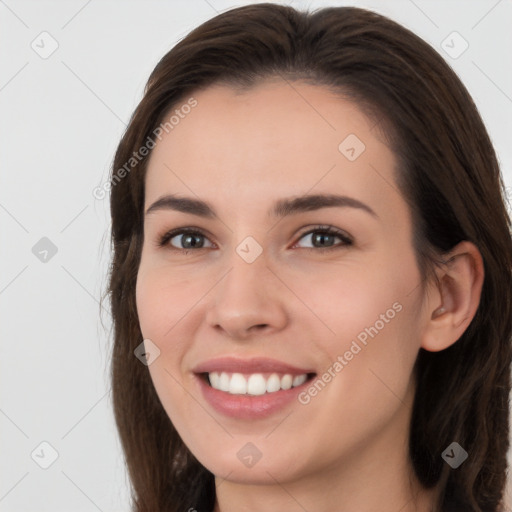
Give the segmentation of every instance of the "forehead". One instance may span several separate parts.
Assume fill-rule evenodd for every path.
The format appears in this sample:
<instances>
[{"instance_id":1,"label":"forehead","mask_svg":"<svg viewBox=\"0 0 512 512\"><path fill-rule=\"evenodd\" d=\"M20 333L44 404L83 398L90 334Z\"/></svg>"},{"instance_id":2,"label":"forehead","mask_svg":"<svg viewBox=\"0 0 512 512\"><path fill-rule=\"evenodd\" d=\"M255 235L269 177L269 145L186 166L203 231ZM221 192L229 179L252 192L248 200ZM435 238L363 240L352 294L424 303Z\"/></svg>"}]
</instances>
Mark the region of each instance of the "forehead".
<instances>
[{"instance_id":1,"label":"forehead","mask_svg":"<svg viewBox=\"0 0 512 512\"><path fill-rule=\"evenodd\" d=\"M192 109L180 109L180 104L174 106L167 118L178 110L179 120L157 143L151 154L146 177L146 206L160 195L171 192L190 196L191 193L212 202L250 202L256 196L263 200L293 194L303 194L314 188L316 192L337 192L355 195L377 195L383 193L378 191L386 180L394 181L395 156L375 132L373 123L354 103L344 99L323 87L297 82L285 82L280 80L266 82L242 92L227 86L218 85L190 94L198 104Z\"/></svg>"}]
</instances>

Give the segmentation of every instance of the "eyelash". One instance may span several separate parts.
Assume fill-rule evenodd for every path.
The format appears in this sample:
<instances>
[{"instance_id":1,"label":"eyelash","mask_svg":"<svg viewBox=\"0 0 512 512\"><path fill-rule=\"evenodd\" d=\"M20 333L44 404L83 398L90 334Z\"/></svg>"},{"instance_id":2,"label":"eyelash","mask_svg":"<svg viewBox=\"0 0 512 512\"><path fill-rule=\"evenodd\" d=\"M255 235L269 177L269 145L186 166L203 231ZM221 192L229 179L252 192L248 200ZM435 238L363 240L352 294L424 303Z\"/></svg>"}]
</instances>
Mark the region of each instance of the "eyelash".
<instances>
[{"instance_id":1,"label":"eyelash","mask_svg":"<svg viewBox=\"0 0 512 512\"><path fill-rule=\"evenodd\" d=\"M337 249L341 249L347 246L353 245L353 241L346 233L328 225L318 225L306 232L302 233L294 244L295 245L302 238L313 233L320 233L328 235L334 235L338 237L342 240L341 244L336 245L329 247L308 247L302 249L324 252ZM207 237L201 230L190 228L179 228L167 232L158 238L157 246L162 248L167 247L171 248L171 250L180 251L185 255L191 251L205 249L205 247L201 247L197 249L181 249L171 246L168 242L177 235L198 235L207 238Z\"/></svg>"}]
</instances>

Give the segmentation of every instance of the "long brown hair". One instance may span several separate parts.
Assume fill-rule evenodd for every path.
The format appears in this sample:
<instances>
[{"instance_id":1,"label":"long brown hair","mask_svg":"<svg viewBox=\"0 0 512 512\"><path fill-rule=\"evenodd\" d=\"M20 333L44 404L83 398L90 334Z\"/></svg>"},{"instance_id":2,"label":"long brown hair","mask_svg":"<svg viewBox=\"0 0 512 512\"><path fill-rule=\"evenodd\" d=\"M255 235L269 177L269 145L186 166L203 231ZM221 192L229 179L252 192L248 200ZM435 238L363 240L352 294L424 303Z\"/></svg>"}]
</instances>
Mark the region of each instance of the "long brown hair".
<instances>
[{"instance_id":1,"label":"long brown hair","mask_svg":"<svg viewBox=\"0 0 512 512\"><path fill-rule=\"evenodd\" d=\"M437 485L440 493L439 509L490 512L501 510L507 465L512 318L512 251L511 226L505 205L505 191L494 149L478 112L465 87L439 54L420 38L388 18L360 8L338 7L305 12L273 4L257 4L226 11L196 28L161 59L150 76L144 94L117 149L112 169L110 198L111 202L113 256L108 292L113 318L112 388L115 416L132 486L134 512L194 510L211 512L215 498L214 476L199 463L182 442L159 401L146 367L134 355L134 350L143 340L136 309L135 288L143 241L144 181L149 154L127 169L126 164L159 126L167 112L197 90L218 82L248 88L265 78L280 77L286 80L302 80L328 88L357 103L368 114L379 121L399 162L398 184L413 213L416 252L423 277L429 275L438 255L452 249L460 240L471 240L479 249L484 260L485 276L479 309L464 335L448 349L433 354L420 349L415 368L416 390L410 429L410 455L418 480L426 487ZM455 440L470 454L468 460L455 470L446 464L440 454Z\"/></svg>"}]
</instances>

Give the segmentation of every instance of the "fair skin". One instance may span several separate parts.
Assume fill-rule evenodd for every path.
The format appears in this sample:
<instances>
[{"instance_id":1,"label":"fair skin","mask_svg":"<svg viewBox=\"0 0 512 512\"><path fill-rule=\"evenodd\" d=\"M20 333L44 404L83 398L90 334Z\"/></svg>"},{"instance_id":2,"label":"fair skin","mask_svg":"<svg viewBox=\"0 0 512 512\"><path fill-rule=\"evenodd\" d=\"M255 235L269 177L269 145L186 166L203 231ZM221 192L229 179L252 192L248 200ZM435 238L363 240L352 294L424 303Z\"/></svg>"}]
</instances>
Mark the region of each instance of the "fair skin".
<instances>
[{"instance_id":1,"label":"fair skin","mask_svg":"<svg viewBox=\"0 0 512 512\"><path fill-rule=\"evenodd\" d=\"M484 276L481 258L474 245L464 241L451 252L451 261L437 271L440 282L423 287L412 244L413 228L409 208L395 185L395 157L373 125L355 105L316 85L268 81L239 94L227 86L212 86L193 95L199 105L156 144L147 169L144 211L167 193L207 201L217 214L210 218L171 209L155 209L144 217L145 236L137 282L137 306L142 335L158 346L161 355L148 367L158 395L181 438L201 463L215 475L217 489L216 512L285 510L289 511L428 512L433 509L434 492L423 489L414 476L408 455L408 431L414 392L412 369L420 347L437 352L457 341L474 317ZM300 388L311 399L305 403L295 399L270 415L249 419L221 413L204 398L194 367L219 356L232 356L245 360L262 356L313 370L317 376ZM276 200L308 194L337 194L356 199L368 208L345 205L297 212L278 219L267 214ZM333 373L333 364L349 350L357 336L374 325L378 331L350 361ZM157 245L159 237L172 229L192 227L204 234L195 237L201 248L186 246L187 235L175 235L162 248ZM365 144L365 150L351 162L337 147L351 133ZM350 245L336 235L325 242L307 232L319 225L330 225L349 235ZM236 247L250 235L263 251L249 264ZM248 442L255 446L262 457L250 468L236 455ZM331 379L317 394L307 393L313 382L331 368ZM338 246L328 252L321 248Z\"/></svg>"}]
</instances>

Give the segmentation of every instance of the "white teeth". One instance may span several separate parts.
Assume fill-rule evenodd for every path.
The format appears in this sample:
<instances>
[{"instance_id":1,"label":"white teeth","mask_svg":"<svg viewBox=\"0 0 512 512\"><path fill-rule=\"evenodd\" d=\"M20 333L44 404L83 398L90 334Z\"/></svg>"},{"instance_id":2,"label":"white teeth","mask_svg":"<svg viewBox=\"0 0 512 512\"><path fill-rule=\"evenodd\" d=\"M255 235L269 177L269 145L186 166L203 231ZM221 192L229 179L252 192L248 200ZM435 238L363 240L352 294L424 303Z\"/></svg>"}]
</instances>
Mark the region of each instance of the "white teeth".
<instances>
[{"instance_id":1,"label":"white teeth","mask_svg":"<svg viewBox=\"0 0 512 512\"><path fill-rule=\"evenodd\" d=\"M247 377L240 373L234 373L231 375L225 372L212 372L208 374L210 385L215 389L234 394L262 395L266 393L272 393L281 390L286 390L303 384L307 379L307 374L293 376L290 374L285 374L281 376L275 373L272 374L266 378L260 373L251 374Z\"/></svg>"},{"instance_id":2,"label":"white teeth","mask_svg":"<svg viewBox=\"0 0 512 512\"><path fill-rule=\"evenodd\" d=\"M212 387L219 389L220 387L220 376L218 372L213 372L209 374L209 377Z\"/></svg>"},{"instance_id":3,"label":"white teeth","mask_svg":"<svg viewBox=\"0 0 512 512\"><path fill-rule=\"evenodd\" d=\"M300 385L304 383L307 379L307 375L302 374L304 375L299 375L294 377L293 379L292 386L295 387Z\"/></svg>"},{"instance_id":4,"label":"white teeth","mask_svg":"<svg viewBox=\"0 0 512 512\"><path fill-rule=\"evenodd\" d=\"M219 381L219 385L217 389L221 390L226 392L229 391L230 384L230 380L231 380L227 373L223 372L220 376Z\"/></svg>"},{"instance_id":5,"label":"white teeth","mask_svg":"<svg viewBox=\"0 0 512 512\"><path fill-rule=\"evenodd\" d=\"M263 395L266 391L266 382L264 377L260 374L254 374L249 377L247 385L247 393L251 395Z\"/></svg>"},{"instance_id":6,"label":"white teeth","mask_svg":"<svg viewBox=\"0 0 512 512\"><path fill-rule=\"evenodd\" d=\"M285 374L281 379L281 388L285 390L287 390L291 388L292 386L293 379L291 375L287 374Z\"/></svg>"},{"instance_id":7,"label":"white teeth","mask_svg":"<svg viewBox=\"0 0 512 512\"><path fill-rule=\"evenodd\" d=\"M266 390L266 391L270 393L272 392L279 391L281 388L281 380L277 374L273 374L267 379Z\"/></svg>"},{"instance_id":8,"label":"white teeth","mask_svg":"<svg viewBox=\"0 0 512 512\"><path fill-rule=\"evenodd\" d=\"M230 383L229 389L229 393L234 394L247 394L247 382L243 375L239 373L234 373L231 378Z\"/></svg>"}]
</instances>

